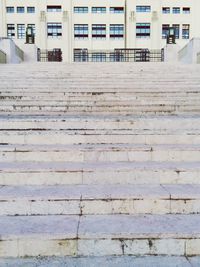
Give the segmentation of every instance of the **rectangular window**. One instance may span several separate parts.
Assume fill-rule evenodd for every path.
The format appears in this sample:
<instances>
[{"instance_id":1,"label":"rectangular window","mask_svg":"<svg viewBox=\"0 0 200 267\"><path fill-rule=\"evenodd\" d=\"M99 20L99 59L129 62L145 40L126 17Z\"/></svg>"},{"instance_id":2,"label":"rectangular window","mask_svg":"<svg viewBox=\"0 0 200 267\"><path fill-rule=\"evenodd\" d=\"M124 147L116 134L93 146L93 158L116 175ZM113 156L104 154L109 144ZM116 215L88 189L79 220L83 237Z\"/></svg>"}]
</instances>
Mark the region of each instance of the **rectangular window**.
<instances>
[{"instance_id":1,"label":"rectangular window","mask_svg":"<svg viewBox=\"0 0 200 267\"><path fill-rule=\"evenodd\" d=\"M11 38L15 37L15 24L7 24L7 37Z\"/></svg>"},{"instance_id":2,"label":"rectangular window","mask_svg":"<svg viewBox=\"0 0 200 267\"><path fill-rule=\"evenodd\" d=\"M92 13L106 13L106 7L92 7Z\"/></svg>"},{"instance_id":3,"label":"rectangular window","mask_svg":"<svg viewBox=\"0 0 200 267\"><path fill-rule=\"evenodd\" d=\"M27 13L35 13L35 7L27 7Z\"/></svg>"},{"instance_id":4,"label":"rectangular window","mask_svg":"<svg viewBox=\"0 0 200 267\"><path fill-rule=\"evenodd\" d=\"M92 38L106 38L106 24L93 24L92 27Z\"/></svg>"},{"instance_id":5,"label":"rectangular window","mask_svg":"<svg viewBox=\"0 0 200 267\"><path fill-rule=\"evenodd\" d=\"M25 12L25 8L23 7L17 7L17 13L24 13Z\"/></svg>"},{"instance_id":6,"label":"rectangular window","mask_svg":"<svg viewBox=\"0 0 200 267\"><path fill-rule=\"evenodd\" d=\"M150 36L150 23L136 23L136 38L149 38Z\"/></svg>"},{"instance_id":7,"label":"rectangular window","mask_svg":"<svg viewBox=\"0 0 200 267\"><path fill-rule=\"evenodd\" d=\"M47 35L48 37L57 38L62 36L62 24L60 23L47 23Z\"/></svg>"},{"instance_id":8,"label":"rectangular window","mask_svg":"<svg viewBox=\"0 0 200 267\"><path fill-rule=\"evenodd\" d=\"M136 6L136 12L151 12L151 6Z\"/></svg>"},{"instance_id":9,"label":"rectangular window","mask_svg":"<svg viewBox=\"0 0 200 267\"><path fill-rule=\"evenodd\" d=\"M25 24L17 24L17 38L20 39L24 39L25 37Z\"/></svg>"},{"instance_id":10,"label":"rectangular window","mask_svg":"<svg viewBox=\"0 0 200 267\"><path fill-rule=\"evenodd\" d=\"M124 7L110 7L110 13L124 13Z\"/></svg>"},{"instance_id":11,"label":"rectangular window","mask_svg":"<svg viewBox=\"0 0 200 267\"><path fill-rule=\"evenodd\" d=\"M179 34L180 30L180 25L178 24L173 24L172 27L174 27L175 31L175 38L178 39L179 39L179 36L180 32Z\"/></svg>"},{"instance_id":12,"label":"rectangular window","mask_svg":"<svg viewBox=\"0 0 200 267\"><path fill-rule=\"evenodd\" d=\"M47 8L47 12L61 12L62 10L62 6L60 5L48 5Z\"/></svg>"},{"instance_id":13,"label":"rectangular window","mask_svg":"<svg viewBox=\"0 0 200 267\"><path fill-rule=\"evenodd\" d=\"M6 12L9 13L14 13L14 7L6 7Z\"/></svg>"},{"instance_id":14,"label":"rectangular window","mask_svg":"<svg viewBox=\"0 0 200 267\"><path fill-rule=\"evenodd\" d=\"M88 24L75 24L74 27L74 38L80 38L85 39L83 38L88 38Z\"/></svg>"},{"instance_id":15,"label":"rectangular window","mask_svg":"<svg viewBox=\"0 0 200 267\"><path fill-rule=\"evenodd\" d=\"M180 7L173 7L172 12L174 14L180 14Z\"/></svg>"},{"instance_id":16,"label":"rectangular window","mask_svg":"<svg viewBox=\"0 0 200 267\"><path fill-rule=\"evenodd\" d=\"M110 38L115 38L113 39L122 38L124 37L124 25L122 24L110 24Z\"/></svg>"},{"instance_id":17,"label":"rectangular window","mask_svg":"<svg viewBox=\"0 0 200 267\"><path fill-rule=\"evenodd\" d=\"M188 24L183 24L182 27L182 39L189 39L190 31L190 25Z\"/></svg>"},{"instance_id":18,"label":"rectangular window","mask_svg":"<svg viewBox=\"0 0 200 267\"><path fill-rule=\"evenodd\" d=\"M74 7L74 13L88 13L88 7Z\"/></svg>"},{"instance_id":19,"label":"rectangular window","mask_svg":"<svg viewBox=\"0 0 200 267\"><path fill-rule=\"evenodd\" d=\"M169 33L169 31L170 25L168 24L163 24L162 27L162 39L166 39Z\"/></svg>"},{"instance_id":20,"label":"rectangular window","mask_svg":"<svg viewBox=\"0 0 200 267\"><path fill-rule=\"evenodd\" d=\"M190 14L190 8L188 7L183 7L183 14Z\"/></svg>"},{"instance_id":21,"label":"rectangular window","mask_svg":"<svg viewBox=\"0 0 200 267\"><path fill-rule=\"evenodd\" d=\"M165 14L169 14L170 12L170 7L163 7L162 9L162 13Z\"/></svg>"}]
</instances>

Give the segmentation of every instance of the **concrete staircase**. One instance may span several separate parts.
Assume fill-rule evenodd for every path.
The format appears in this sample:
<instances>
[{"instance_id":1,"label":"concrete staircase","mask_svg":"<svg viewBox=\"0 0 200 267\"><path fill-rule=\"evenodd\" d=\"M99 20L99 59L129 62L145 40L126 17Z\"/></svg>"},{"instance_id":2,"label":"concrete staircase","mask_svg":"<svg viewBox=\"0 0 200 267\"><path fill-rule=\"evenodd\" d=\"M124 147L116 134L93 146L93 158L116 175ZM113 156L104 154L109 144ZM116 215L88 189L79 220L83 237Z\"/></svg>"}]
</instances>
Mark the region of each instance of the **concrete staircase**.
<instances>
[{"instance_id":1,"label":"concrete staircase","mask_svg":"<svg viewBox=\"0 0 200 267\"><path fill-rule=\"evenodd\" d=\"M200 255L200 66L193 65L145 64L113 63L101 64L51 64L18 65L0 66L0 240L0 257L22 257L55 256L59 258L59 266L65 266L60 261L61 256L67 256L67 262L75 256L79 256L77 266L94 266L92 261L82 264L79 257L98 257L115 257L114 262L120 262L120 266L128 262L127 257L138 256L149 256L143 259L137 259L135 266L157 266L152 257L157 256L160 267L165 255L166 267L173 259L181 264L175 266L197 266L192 264L198 260L190 257ZM7 266L18 266L15 260ZM7 259L1 261L6 266ZM105 262L98 265L106 266ZM22 263L26 265L27 259Z\"/></svg>"}]
</instances>

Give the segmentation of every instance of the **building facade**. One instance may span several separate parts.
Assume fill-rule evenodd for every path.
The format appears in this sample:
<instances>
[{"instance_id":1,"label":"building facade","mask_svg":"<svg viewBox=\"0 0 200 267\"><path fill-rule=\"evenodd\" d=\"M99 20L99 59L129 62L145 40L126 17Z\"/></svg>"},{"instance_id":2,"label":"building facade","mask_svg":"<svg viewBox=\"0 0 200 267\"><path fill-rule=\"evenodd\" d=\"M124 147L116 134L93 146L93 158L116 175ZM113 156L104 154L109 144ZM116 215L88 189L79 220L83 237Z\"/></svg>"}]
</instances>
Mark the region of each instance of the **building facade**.
<instances>
[{"instance_id":1,"label":"building facade","mask_svg":"<svg viewBox=\"0 0 200 267\"><path fill-rule=\"evenodd\" d=\"M176 41L182 48L191 39L195 37L200 37L200 15L199 17L200 4L200 0L97 0L14 0L0 0L0 37L9 37L15 40L18 46L25 43L26 31L27 27L31 27L35 35L35 43L39 49L50 50L56 48L61 48L64 61L71 62L74 60L74 52L77 49L87 49L91 51L109 51L118 48L137 48L160 49L166 44L166 37L170 26L175 27L176 37Z\"/></svg>"}]
</instances>

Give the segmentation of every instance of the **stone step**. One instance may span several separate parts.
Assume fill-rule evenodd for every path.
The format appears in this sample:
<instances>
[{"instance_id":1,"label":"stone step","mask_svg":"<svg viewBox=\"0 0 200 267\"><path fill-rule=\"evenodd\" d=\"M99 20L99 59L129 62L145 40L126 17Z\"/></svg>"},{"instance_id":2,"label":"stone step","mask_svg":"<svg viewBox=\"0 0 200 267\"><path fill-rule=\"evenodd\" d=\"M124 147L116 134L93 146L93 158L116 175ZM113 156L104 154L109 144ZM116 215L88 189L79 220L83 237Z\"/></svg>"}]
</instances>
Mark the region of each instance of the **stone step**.
<instances>
[{"instance_id":1,"label":"stone step","mask_svg":"<svg viewBox=\"0 0 200 267\"><path fill-rule=\"evenodd\" d=\"M62 104L51 105L47 103L39 106L38 104L34 105L30 104L30 105L19 104L11 105L1 105L0 110L1 113L6 112L37 112L41 115L41 112L62 112L79 114L89 112L99 112L103 113L110 112L114 112L121 113L125 112L128 114L143 114L147 113L154 114L158 113L159 114L165 113L169 114L173 113L174 114L178 114L178 112L199 112L200 110L199 104L178 104L152 104L144 105L146 104L136 105L126 105L126 103L119 105L111 105L110 103L103 105L90 105L86 104L80 105L74 105L70 103Z\"/></svg>"},{"instance_id":2,"label":"stone step","mask_svg":"<svg viewBox=\"0 0 200 267\"><path fill-rule=\"evenodd\" d=\"M163 94L167 95L167 93L174 94L179 94L185 93L189 94L195 92L199 92L199 86L190 84L190 83L182 85L176 86L171 85L167 86L155 85L149 86L151 85L140 86L136 83L135 90L131 81L130 84L117 85L113 85L108 86L106 82L102 85L97 84L96 86L88 86L87 84L81 87L79 84L73 86L69 85L64 85L59 87L57 84L55 85L52 84L48 86L26 85L23 86L21 82L18 86L14 84L12 85L5 85L0 87L1 93L5 94L8 92L17 93L20 95L30 93L35 93L33 94L42 93L46 93L46 94L50 93L54 94L58 92L58 93L78 95L81 93L84 95L86 94L90 95L91 94L98 96L100 94L107 93L111 92L117 94L125 95L130 93L131 95L150 94L151 90L155 95L157 91L159 97L159 94Z\"/></svg>"},{"instance_id":3,"label":"stone step","mask_svg":"<svg viewBox=\"0 0 200 267\"><path fill-rule=\"evenodd\" d=\"M40 257L22 258L14 259L8 258L4 259L0 259L0 267L6 267L4 266L15 267L26 267L24 266L32 267L36 267L40 266L45 267L55 266L64 267L68 266L69 267L94 267L98 266L113 267L170 267L199 267L200 257L196 256L196 257L172 256L111 256L101 256L93 257L95 256L85 257L73 257L67 256L69 257Z\"/></svg>"},{"instance_id":4,"label":"stone step","mask_svg":"<svg viewBox=\"0 0 200 267\"><path fill-rule=\"evenodd\" d=\"M0 257L60 256L87 256L136 255L134 256L154 255L195 256L200 255L199 242L200 244L200 215L173 215L106 215L68 216L64 215L48 216L0 216L0 227L1 243Z\"/></svg>"},{"instance_id":5,"label":"stone step","mask_svg":"<svg viewBox=\"0 0 200 267\"><path fill-rule=\"evenodd\" d=\"M52 161L57 162L61 161L72 162L88 162L95 161L99 162L132 161L193 161L200 161L200 145L150 145L128 144L94 144L86 145L88 144L76 145L20 145L16 144L14 145L0 145L0 157L2 162L11 161L29 161L48 162Z\"/></svg>"},{"instance_id":6,"label":"stone step","mask_svg":"<svg viewBox=\"0 0 200 267\"><path fill-rule=\"evenodd\" d=\"M8 94L4 95L0 95L0 101L8 105L12 105L10 104L17 105L25 103L29 105L34 102L39 105L43 102L46 103L46 101L52 102L52 97L55 104L68 104L69 102L73 105L94 104L94 105L99 104L97 105L104 104L102 105L109 104L126 103L127 105L142 104L168 104L181 105L194 103L196 106L200 101L200 95L191 96L183 95L178 96L178 94L166 97L165 95L161 96L151 96L153 97L145 96L141 96L136 94L132 95L129 94L125 95L126 94L120 95L121 94L110 96L102 95L97 97L93 96L65 96L61 94L63 93L57 94L48 94L44 95L40 93L40 94L34 95L34 93L21 96L21 93L14 95L10 95Z\"/></svg>"},{"instance_id":7,"label":"stone step","mask_svg":"<svg viewBox=\"0 0 200 267\"><path fill-rule=\"evenodd\" d=\"M157 110L151 111L140 111L134 110L136 111L128 110L124 110L118 111L120 110L110 111L92 111L92 114L98 116L107 116L108 114L112 116L127 116L131 115L144 116L152 115L167 116L184 116L193 115L195 116L199 114L198 107L193 107L183 110L179 109L177 111L175 107L173 112L173 110L168 110L162 111L164 110L156 111ZM0 116L4 116L6 115L10 116L17 115L22 116L20 115L29 116L33 116L44 115L42 116L50 115L55 116L53 115L62 116L62 114L66 115L87 116L91 114L91 110L87 109L89 110L79 111L78 109L75 111L46 111L45 110L39 111L40 110L32 111L23 110L19 111L0 111Z\"/></svg>"},{"instance_id":8,"label":"stone step","mask_svg":"<svg viewBox=\"0 0 200 267\"><path fill-rule=\"evenodd\" d=\"M197 99L193 100L189 99L174 99L170 100L164 99L160 100L154 99L145 98L147 99L121 99L117 100L105 99L107 100L101 99L82 99L78 100L74 99L66 99L68 100L62 99L58 100L54 99L54 100L50 99L39 99L33 100L35 99L25 100L7 100L3 99L2 107L6 108L7 107L12 106L13 108L18 107L21 105L23 107L30 106L28 107L43 106L41 107L49 106L47 107L53 106L57 106L61 107L63 106L74 107L78 105L78 106L83 107L83 106L88 107L92 106L97 107L113 107L118 106L122 107L127 104L127 107L136 106L136 107L145 106L149 107L150 106L156 106L161 105L166 106L177 105L175 106L183 105L181 106L199 105L200 103L200 99L195 98ZM46 101L48 100L48 104Z\"/></svg>"},{"instance_id":9,"label":"stone step","mask_svg":"<svg viewBox=\"0 0 200 267\"><path fill-rule=\"evenodd\" d=\"M89 163L65 162L0 162L0 185L47 185L70 184L199 184L200 167L199 162L154 162L149 161L145 162L93 162Z\"/></svg>"},{"instance_id":10,"label":"stone step","mask_svg":"<svg viewBox=\"0 0 200 267\"><path fill-rule=\"evenodd\" d=\"M127 92L123 90L112 91L105 90L99 91L82 91L78 89L78 87L76 91L71 91L66 89L64 92L59 90L43 91L38 91L38 89L36 94L35 91L37 88L30 90L23 90L19 88L18 90L4 90L0 92L0 99L6 100L8 98L16 100L21 99L27 99L27 100L36 98L40 99L48 97L52 100L51 96L53 96L55 101L57 97L58 100L64 99L80 99L78 100L87 99L106 99L104 100L112 99L116 100L117 99L129 99L127 100L136 99L148 99L146 98L157 100L164 100L163 97L167 100L180 99L187 99L188 96L190 99L194 100L199 96L200 92L199 90L192 90L184 91L181 89L164 91L164 87L161 91L156 91L150 90L152 91L142 90L133 90Z\"/></svg>"},{"instance_id":11,"label":"stone step","mask_svg":"<svg viewBox=\"0 0 200 267\"><path fill-rule=\"evenodd\" d=\"M172 131L170 132L159 133L159 131L150 132L145 134L141 132L132 133L124 131L121 134L117 133L113 134L112 131L107 131L96 133L91 132L87 134L83 130L82 132L74 131L42 131L38 129L34 131L30 129L29 131L19 131L15 130L11 131L0 131L0 144L3 145L14 144L31 145L35 144L46 145L57 144L55 145L78 144L126 144L130 143L139 144L146 144L150 145L161 144L200 144L200 137L199 132L181 131L181 130L177 133Z\"/></svg>"},{"instance_id":12,"label":"stone step","mask_svg":"<svg viewBox=\"0 0 200 267\"><path fill-rule=\"evenodd\" d=\"M146 132L149 130L155 131L157 130L161 131L168 130L184 131L185 130L195 130L200 129L200 117L191 115L185 116L120 116L114 116L110 115L104 116L99 115L94 116L88 115L83 116L65 115L60 116L56 115L36 116L27 116L23 115L17 116L15 113L13 116L9 116L5 115L0 117L1 126L1 130L10 130L14 129L23 130L32 130L36 129L51 130L57 129L58 130L101 130L106 130L108 129L113 131L118 130L141 130Z\"/></svg>"},{"instance_id":13,"label":"stone step","mask_svg":"<svg viewBox=\"0 0 200 267\"><path fill-rule=\"evenodd\" d=\"M79 215L112 214L191 214L200 213L200 185L151 185L74 185L38 186L4 186L0 188L0 215L7 215L11 216L22 215Z\"/></svg>"}]
</instances>

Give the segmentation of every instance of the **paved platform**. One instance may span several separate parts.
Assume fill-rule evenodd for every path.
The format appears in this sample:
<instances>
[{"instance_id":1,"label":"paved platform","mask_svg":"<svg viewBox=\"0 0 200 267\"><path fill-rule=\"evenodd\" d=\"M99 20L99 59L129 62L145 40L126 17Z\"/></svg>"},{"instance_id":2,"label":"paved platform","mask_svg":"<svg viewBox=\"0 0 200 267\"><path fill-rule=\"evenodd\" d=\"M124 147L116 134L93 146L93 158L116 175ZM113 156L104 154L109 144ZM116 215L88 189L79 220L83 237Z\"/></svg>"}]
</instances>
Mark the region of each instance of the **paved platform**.
<instances>
[{"instance_id":1,"label":"paved platform","mask_svg":"<svg viewBox=\"0 0 200 267\"><path fill-rule=\"evenodd\" d=\"M80 257L76 258L68 257L48 257L29 259L18 259L16 260L12 259L8 259L0 260L0 266L3 267L25 267L23 266L30 267L57 267L55 266L64 267L94 267L98 266L111 267L154 267L200 267L200 258L198 257L189 258L173 256L169 257L170 256L150 256L140 257L130 256L126 256L120 257L114 256L112 257Z\"/></svg>"},{"instance_id":2,"label":"paved platform","mask_svg":"<svg viewBox=\"0 0 200 267\"><path fill-rule=\"evenodd\" d=\"M169 257L170 256L148 256L142 257L126 256L120 257L114 256L112 257L78 257L80 258L64 257L60 258L56 257L48 257L29 259L16 259L18 260L8 259L0 260L0 266L3 267L25 267L23 266L30 267L57 267L55 266L64 267L94 267L98 266L111 267L154 267L200 267L200 258L198 257L189 258L173 256Z\"/></svg>"}]
</instances>

